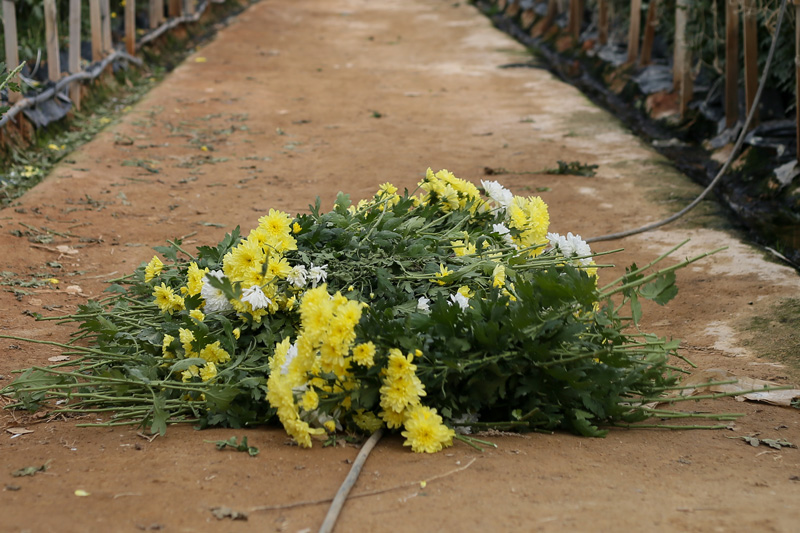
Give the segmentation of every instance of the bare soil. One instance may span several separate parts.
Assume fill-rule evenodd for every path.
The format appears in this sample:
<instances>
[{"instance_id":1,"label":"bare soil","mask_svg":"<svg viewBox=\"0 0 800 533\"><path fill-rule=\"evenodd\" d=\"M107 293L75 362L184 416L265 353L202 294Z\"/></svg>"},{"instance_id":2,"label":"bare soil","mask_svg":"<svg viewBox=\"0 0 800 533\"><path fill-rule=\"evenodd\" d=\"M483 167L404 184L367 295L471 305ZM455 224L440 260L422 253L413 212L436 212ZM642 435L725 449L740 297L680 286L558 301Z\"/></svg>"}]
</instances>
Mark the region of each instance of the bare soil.
<instances>
[{"instance_id":1,"label":"bare soil","mask_svg":"<svg viewBox=\"0 0 800 533\"><path fill-rule=\"evenodd\" d=\"M519 194L540 194L551 208L552 230L594 236L653 221L683 205L699 189L606 113L541 69L499 69L527 52L467 4L436 0L371 1L365 0L265 0L249 8L101 135L73 154L39 185L1 215L0 333L57 341L69 339L69 327L35 321L29 313L57 316L102 293L106 280L130 271L167 239L186 235L190 245L213 244L237 225L249 229L270 206L298 213L319 194L326 209L340 189L357 198L371 195L385 180L412 189L427 167L449 169L461 178L480 180L486 166L518 173L495 176ZM753 447L734 437L754 435L800 443L798 410L724 399L683 406L690 411L746 413L729 431L612 430L605 440L563 435L492 436L498 447L481 453L461 444L433 456L411 454L397 435L382 439L369 461L340 518L337 531L796 531L800 518L800 449ZM333 497L358 450L354 445L300 450L278 429L212 430L172 427L164 438L146 439L130 428L75 428L93 417L66 420L5 411L0 419L0 531L308 531L317 529L327 509L325 503L270 510L262 508ZM594 247L598 250L626 248L612 260L619 266L600 275L606 280L635 259L640 265L687 238L693 238L684 256L726 245L731 248L679 273L679 297L666 308L646 307L644 329L685 340L683 353L703 368L726 368L736 375L798 383L798 273L769 261L727 229L712 202L667 229ZM50 347L0 340L0 384L9 384L14 369L45 364L60 352ZM259 456L217 451L209 441L244 435L261 450ZM559 160L599 165L596 177L543 174ZM248 514L248 520L216 519L210 509L222 505ZM49 468L30 477L11 477L14 470L47 464ZM4 429L21 426L34 431L15 437ZM35 283L17 284L57 277L58 285Z\"/></svg>"}]
</instances>

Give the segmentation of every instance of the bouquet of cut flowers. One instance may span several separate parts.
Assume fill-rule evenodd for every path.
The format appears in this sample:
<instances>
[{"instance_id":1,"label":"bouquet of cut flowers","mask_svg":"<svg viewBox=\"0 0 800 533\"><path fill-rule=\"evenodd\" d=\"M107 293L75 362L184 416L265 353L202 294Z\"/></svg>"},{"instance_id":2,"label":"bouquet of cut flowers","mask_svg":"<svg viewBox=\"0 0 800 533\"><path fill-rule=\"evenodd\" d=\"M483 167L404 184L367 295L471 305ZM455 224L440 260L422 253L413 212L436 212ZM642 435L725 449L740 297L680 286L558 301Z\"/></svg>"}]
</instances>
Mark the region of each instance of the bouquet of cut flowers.
<instances>
[{"instance_id":1,"label":"bouquet of cut flowers","mask_svg":"<svg viewBox=\"0 0 800 533\"><path fill-rule=\"evenodd\" d=\"M340 192L331 211L321 212L319 198L309 213L295 217L272 208L246 236L235 230L214 247L202 246L193 254L176 241L155 249L160 255L108 288L109 297L81 306L77 314L59 318L80 324L75 340L62 346L78 359L49 367L29 369L3 392L15 394L18 406L30 409L57 399L56 411L111 413L106 425L141 424L163 434L168 424L183 422L234 427L253 426L276 418L299 445L307 447L317 438L340 431L370 433L381 427L400 431L413 452L436 452L474 429L494 428L527 431L571 430L583 435L603 436L601 426L637 422L654 414L646 404L676 386L678 368L670 364L678 343L638 331L642 297L663 305L677 293L674 271L699 257L653 273L654 262L643 268L632 266L622 278L598 287L596 257L581 237L549 233L549 211L541 198L516 196L497 182L483 181L482 190L444 170L435 173L429 169L415 194L400 194L389 182L381 186L373 198L353 204Z\"/></svg>"}]
</instances>

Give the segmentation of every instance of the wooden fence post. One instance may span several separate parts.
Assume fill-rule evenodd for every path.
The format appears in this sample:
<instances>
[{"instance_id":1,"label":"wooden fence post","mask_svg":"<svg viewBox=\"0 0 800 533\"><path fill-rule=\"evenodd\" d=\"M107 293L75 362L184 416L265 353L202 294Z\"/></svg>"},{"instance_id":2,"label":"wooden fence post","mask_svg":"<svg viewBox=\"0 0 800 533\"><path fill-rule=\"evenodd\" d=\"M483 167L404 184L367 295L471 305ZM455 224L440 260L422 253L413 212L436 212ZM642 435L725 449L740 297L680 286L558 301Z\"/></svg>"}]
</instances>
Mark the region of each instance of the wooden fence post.
<instances>
[{"instance_id":1,"label":"wooden fence post","mask_svg":"<svg viewBox=\"0 0 800 533\"><path fill-rule=\"evenodd\" d=\"M170 0L168 5L169 9L169 16L174 18L182 16L182 4L181 0Z\"/></svg>"},{"instance_id":2,"label":"wooden fence post","mask_svg":"<svg viewBox=\"0 0 800 533\"><path fill-rule=\"evenodd\" d=\"M102 36L102 45L104 54L110 53L113 49L111 31L110 15L111 13L109 0L101 0L100 4Z\"/></svg>"},{"instance_id":3,"label":"wooden fence post","mask_svg":"<svg viewBox=\"0 0 800 533\"><path fill-rule=\"evenodd\" d=\"M608 0L599 0L598 7L598 41L600 45L606 45L608 41L609 24L608 9Z\"/></svg>"},{"instance_id":4,"label":"wooden fence post","mask_svg":"<svg viewBox=\"0 0 800 533\"><path fill-rule=\"evenodd\" d=\"M70 0L69 9L69 38L68 61L68 69L71 75L80 71L80 61L81 57L80 53L81 41L80 37L81 23L81 0ZM75 82L70 85L69 93L70 97L76 109L80 110L81 90L81 82Z\"/></svg>"},{"instance_id":5,"label":"wooden fence post","mask_svg":"<svg viewBox=\"0 0 800 533\"><path fill-rule=\"evenodd\" d=\"M739 14L740 0L726 0L726 21L725 84L725 107L726 127L731 128L738 122L739 117Z\"/></svg>"},{"instance_id":6,"label":"wooden fence post","mask_svg":"<svg viewBox=\"0 0 800 533\"><path fill-rule=\"evenodd\" d=\"M576 41L579 40L584 11L584 0L570 0L569 7L568 32L573 36Z\"/></svg>"},{"instance_id":7,"label":"wooden fence post","mask_svg":"<svg viewBox=\"0 0 800 533\"><path fill-rule=\"evenodd\" d=\"M45 36L45 46L47 55L48 79L53 82L57 82L61 75L58 35L58 23L56 5L55 0L44 0Z\"/></svg>"},{"instance_id":8,"label":"wooden fence post","mask_svg":"<svg viewBox=\"0 0 800 533\"><path fill-rule=\"evenodd\" d=\"M13 0L2 0L2 6L4 26L4 40L6 56L6 68L10 71L14 70L19 64L17 32L15 4ZM18 92L8 91L8 103L14 103L20 100L21 96ZM15 83L19 83L19 77L15 76L11 81Z\"/></svg>"},{"instance_id":9,"label":"wooden fence post","mask_svg":"<svg viewBox=\"0 0 800 533\"><path fill-rule=\"evenodd\" d=\"M125 41L127 54L135 55L136 49L135 7L135 0L126 0L125 11Z\"/></svg>"},{"instance_id":10,"label":"wooden fence post","mask_svg":"<svg viewBox=\"0 0 800 533\"><path fill-rule=\"evenodd\" d=\"M645 66L651 64L652 54L652 50L655 34L656 27L658 26L658 0L650 0L648 8L640 59L639 66Z\"/></svg>"},{"instance_id":11,"label":"wooden fence post","mask_svg":"<svg viewBox=\"0 0 800 533\"><path fill-rule=\"evenodd\" d=\"M196 11L196 0L185 0L185 5L186 13L189 15L193 15Z\"/></svg>"},{"instance_id":12,"label":"wooden fence post","mask_svg":"<svg viewBox=\"0 0 800 533\"><path fill-rule=\"evenodd\" d=\"M631 64L635 63L639 52L639 46L641 23L641 0L631 0L631 4L629 26L628 51L628 57L627 61Z\"/></svg>"},{"instance_id":13,"label":"wooden fence post","mask_svg":"<svg viewBox=\"0 0 800 533\"><path fill-rule=\"evenodd\" d=\"M160 18L157 10L158 6L157 0L149 0L149 12L148 10L149 25L150 29L154 29L158 27L160 22Z\"/></svg>"},{"instance_id":14,"label":"wooden fence post","mask_svg":"<svg viewBox=\"0 0 800 533\"><path fill-rule=\"evenodd\" d=\"M691 74L691 55L686 42L686 28L689 4L689 0L677 0L676 4L675 23L674 53L673 70L673 81L674 89L679 95L679 102L680 116L684 117L693 93L693 82Z\"/></svg>"},{"instance_id":15,"label":"wooden fence post","mask_svg":"<svg viewBox=\"0 0 800 533\"><path fill-rule=\"evenodd\" d=\"M90 10L91 47L92 49L92 61L95 62L102 60L103 56L102 35L101 21L100 0L89 0Z\"/></svg>"},{"instance_id":16,"label":"wooden fence post","mask_svg":"<svg viewBox=\"0 0 800 533\"><path fill-rule=\"evenodd\" d=\"M743 22L744 34L745 91L746 111L748 115L754 104L758 83L758 73L757 54L758 50L757 35L757 8L755 0L744 0ZM752 128L758 124L758 114L757 111L749 127Z\"/></svg>"}]
</instances>

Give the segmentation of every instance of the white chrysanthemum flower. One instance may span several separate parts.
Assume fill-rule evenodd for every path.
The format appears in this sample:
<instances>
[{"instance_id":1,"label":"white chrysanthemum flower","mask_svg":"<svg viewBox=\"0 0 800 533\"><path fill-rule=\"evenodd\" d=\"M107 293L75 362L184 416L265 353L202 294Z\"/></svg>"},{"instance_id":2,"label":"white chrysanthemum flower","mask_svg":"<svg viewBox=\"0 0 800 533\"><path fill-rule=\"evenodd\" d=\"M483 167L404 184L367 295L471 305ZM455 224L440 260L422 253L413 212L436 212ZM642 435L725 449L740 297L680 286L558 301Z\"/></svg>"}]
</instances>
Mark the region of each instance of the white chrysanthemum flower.
<instances>
[{"instance_id":1,"label":"white chrysanthemum flower","mask_svg":"<svg viewBox=\"0 0 800 533\"><path fill-rule=\"evenodd\" d=\"M454 429L456 433L464 435L468 435L472 433L472 427L467 425L467 426L460 424L469 423L475 423L479 421L479 417L477 413L466 413L461 416L453 419L454 425Z\"/></svg>"},{"instance_id":2,"label":"white chrysanthemum flower","mask_svg":"<svg viewBox=\"0 0 800 533\"><path fill-rule=\"evenodd\" d=\"M481 180L481 184L489 197L504 211L505 211L512 202L514 197L513 193L496 181Z\"/></svg>"},{"instance_id":3,"label":"white chrysanthemum flower","mask_svg":"<svg viewBox=\"0 0 800 533\"><path fill-rule=\"evenodd\" d=\"M286 278L288 282L298 288L303 288L306 284L308 275L309 275L305 265L298 265L293 267L291 271Z\"/></svg>"},{"instance_id":4,"label":"white chrysanthemum flower","mask_svg":"<svg viewBox=\"0 0 800 533\"><path fill-rule=\"evenodd\" d=\"M494 232L499 234L504 240L507 244L514 246L514 243L510 231L508 227L501 223L502 224L493 224L492 227Z\"/></svg>"},{"instance_id":5,"label":"white chrysanthemum flower","mask_svg":"<svg viewBox=\"0 0 800 533\"><path fill-rule=\"evenodd\" d=\"M203 278L203 282L200 293L205 301L204 311L207 313L218 312L223 312L232 310L232 306L223 292L219 289L212 286L209 281L210 276L221 280L224 276L223 272L219 270L215 270L206 274Z\"/></svg>"},{"instance_id":6,"label":"white chrysanthemum flower","mask_svg":"<svg viewBox=\"0 0 800 533\"><path fill-rule=\"evenodd\" d=\"M288 372L289 366L292 361L298 354L298 350L296 342L289 347L285 356L285 360L283 364L280 369L281 375L286 375Z\"/></svg>"},{"instance_id":7,"label":"white chrysanthemum flower","mask_svg":"<svg viewBox=\"0 0 800 533\"><path fill-rule=\"evenodd\" d=\"M325 282L327 278L327 265L315 266L312 262L308 272L308 277L312 282L312 286L315 288L319 284Z\"/></svg>"},{"instance_id":8,"label":"white chrysanthemum flower","mask_svg":"<svg viewBox=\"0 0 800 533\"><path fill-rule=\"evenodd\" d=\"M566 237L555 233L548 233L547 238L550 242L550 246L554 249L558 249L564 257L570 258L577 257L582 257L577 262L583 266L589 266L592 262L592 257L585 257L592 254L590 246L578 235L573 235L570 231Z\"/></svg>"},{"instance_id":9,"label":"white chrysanthemum flower","mask_svg":"<svg viewBox=\"0 0 800 533\"><path fill-rule=\"evenodd\" d=\"M457 293L450 295L449 299L450 301L450 305L454 304L458 304L461 310L465 310L469 308L469 298L462 294L457 292Z\"/></svg>"},{"instance_id":10,"label":"white chrysanthemum flower","mask_svg":"<svg viewBox=\"0 0 800 533\"><path fill-rule=\"evenodd\" d=\"M257 285L243 290L241 300L250 304L254 310L268 308L273 302L266 296L261 288Z\"/></svg>"},{"instance_id":11,"label":"white chrysanthemum flower","mask_svg":"<svg viewBox=\"0 0 800 533\"><path fill-rule=\"evenodd\" d=\"M430 304L430 299L429 299L424 296L423 296L418 299L417 309L421 311L426 312L430 311L429 302Z\"/></svg>"}]
</instances>

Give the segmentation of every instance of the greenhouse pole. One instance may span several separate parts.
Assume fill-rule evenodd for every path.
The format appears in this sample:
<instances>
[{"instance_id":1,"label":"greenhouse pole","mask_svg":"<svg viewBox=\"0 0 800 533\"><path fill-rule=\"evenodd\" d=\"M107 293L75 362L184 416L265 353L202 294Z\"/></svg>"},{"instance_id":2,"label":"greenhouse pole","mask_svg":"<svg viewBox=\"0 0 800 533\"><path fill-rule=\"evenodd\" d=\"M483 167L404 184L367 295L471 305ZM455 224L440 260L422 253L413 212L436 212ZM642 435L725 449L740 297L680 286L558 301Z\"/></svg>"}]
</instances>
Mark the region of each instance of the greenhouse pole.
<instances>
[{"instance_id":1,"label":"greenhouse pole","mask_svg":"<svg viewBox=\"0 0 800 533\"><path fill-rule=\"evenodd\" d=\"M136 51L136 39L135 16L135 0L126 0L125 11L125 41L127 53L133 56Z\"/></svg>"},{"instance_id":2,"label":"greenhouse pole","mask_svg":"<svg viewBox=\"0 0 800 533\"><path fill-rule=\"evenodd\" d=\"M55 82L59 80L61 73L58 33L58 25L56 5L55 0L44 0L45 36L45 43L47 56L48 76L50 81Z\"/></svg>"},{"instance_id":3,"label":"greenhouse pole","mask_svg":"<svg viewBox=\"0 0 800 533\"><path fill-rule=\"evenodd\" d=\"M641 26L641 12L642 0L631 0L628 43L628 57L627 61L630 65L635 63L639 53L639 45Z\"/></svg>"},{"instance_id":4,"label":"greenhouse pole","mask_svg":"<svg viewBox=\"0 0 800 533\"><path fill-rule=\"evenodd\" d=\"M70 74L75 74L81 70L80 60L81 4L81 0L70 0L69 9L69 38L68 61L68 69ZM74 82L70 84L69 97L76 109L80 110L81 90L81 86L80 82Z\"/></svg>"},{"instance_id":5,"label":"greenhouse pole","mask_svg":"<svg viewBox=\"0 0 800 533\"><path fill-rule=\"evenodd\" d=\"M658 0L651 0L649 3L642 47L639 65L644 66L651 64L652 50L655 34L656 27L658 26Z\"/></svg>"},{"instance_id":6,"label":"greenhouse pole","mask_svg":"<svg viewBox=\"0 0 800 533\"><path fill-rule=\"evenodd\" d=\"M739 100L738 96L739 78L739 60L738 56L739 50L739 14L740 0L727 0L726 5L725 78L725 105L726 127L731 129L739 120Z\"/></svg>"},{"instance_id":7,"label":"greenhouse pole","mask_svg":"<svg viewBox=\"0 0 800 533\"><path fill-rule=\"evenodd\" d=\"M598 9L598 41L600 45L606 45L608 41L609 22L608 11L608 0L599 0Z\"/></svg>"},{"instance_id":8,"label":"greenhouse pole","mask_svg":"<svg viewBox=\"0 0 800 533\"><path fill-rule=\"evenodd\" d=\"M6 66L9 71L14 70L19 64L16 17L15 4L13 0L2 0L2 7L4 27L4 40L6 55ZM13 91L8 91L8 99L9 103L17 102L21 97L20 93ZM11 81L15 83L19 83L19 76L15 76Z\"/></svg>"},{"instance_id":9,"label":"greenhouse pole","mask_svg":"<svg viewBox=\"0 0 800 533\"><path fill-rule=\"evenodd\" d=\"M745 89L746 111L748 114L755 103L755 96L758 84L758 69L757 16L757 8L754 0L744 0L743 24L744 30ZM758 124L758 113L756 113L751 123L751 128Z\"/></svg>"},{"instance_id":10,"label":"greenhouse pole","mask_svg":"<svg viewBox=\"0 0 800 533\"><path fill-rule=\"evenodd\" d=\"M102 60L103 56L102 45L101 15L100 10L100 0L89 0L90 10L91 45L92 51L92 61L95 62Z\"/></svg>"},{"instance_id":11,"label":"greenhouse pole","mask_svg":"<svg viewBox=\"0 0 800 533\"><path fill-rule=\"evenodd\" d=\"M674 88L679 96L679 102L680 116L684 117L693 91L691 73L691 55L688 49L686 41L686 35L687 13L689 6L689 0L677 0L676 4L675 21L674 55L673 66L673 82Z\"/></svg>"}]
</instances>

